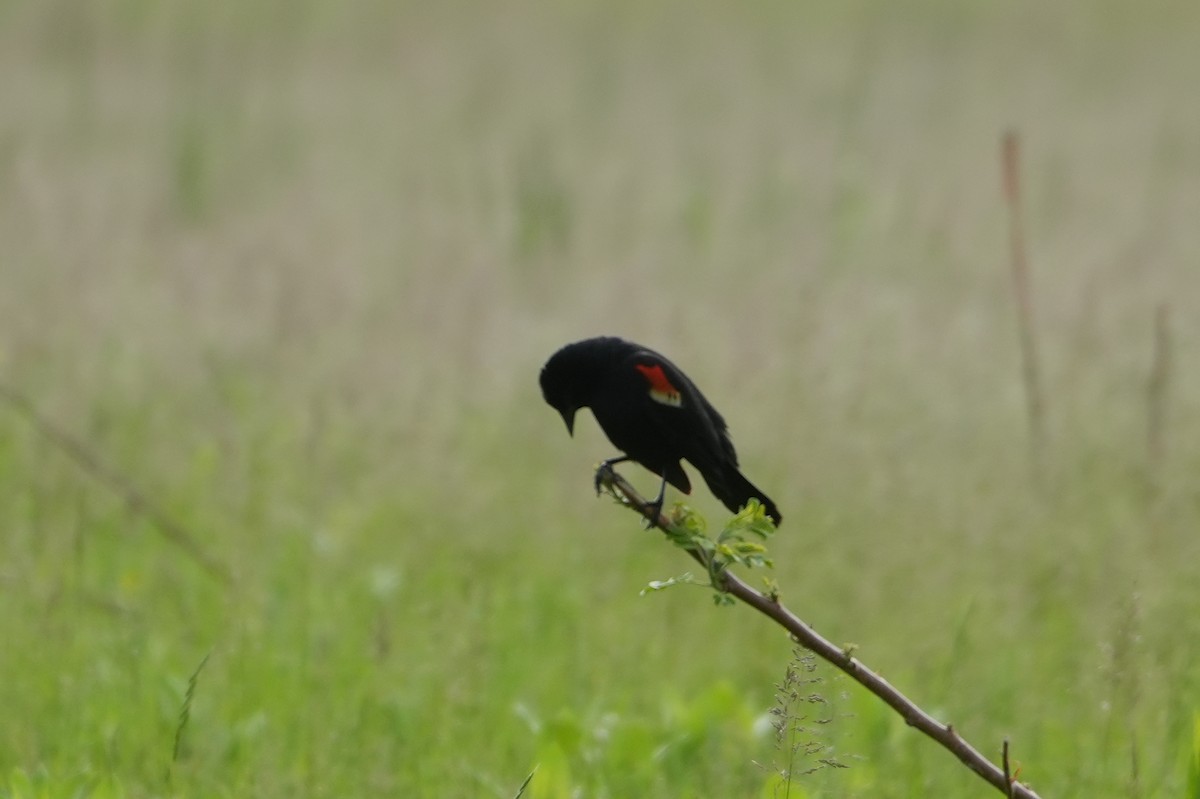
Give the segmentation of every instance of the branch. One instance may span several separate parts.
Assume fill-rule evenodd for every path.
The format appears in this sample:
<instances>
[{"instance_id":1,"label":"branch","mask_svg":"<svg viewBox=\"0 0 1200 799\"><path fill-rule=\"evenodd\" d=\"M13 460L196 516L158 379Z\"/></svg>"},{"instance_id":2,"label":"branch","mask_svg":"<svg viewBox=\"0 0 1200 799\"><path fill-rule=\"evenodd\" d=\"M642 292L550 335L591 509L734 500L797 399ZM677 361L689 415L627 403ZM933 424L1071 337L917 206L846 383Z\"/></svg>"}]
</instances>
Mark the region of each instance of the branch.
<instances>
[{"instance_id":1,"label":"branch","mask_svg":"<svg viewBox=\"0 0 1200 799\"><path fill-rule=\"evenodd\" d=\"M197 537L154 502L114 468L104 463L80 440L59 427L40 414L29 399L0 382L0 398L25 417L37 432L70 457L82 470L121 497L133 514L145 516L154 524L164 537L177 546L215 579L227 586L234 581L228 569L201 546Z\"/></svg>"},{"instance_id":2,"label":"branch","mask_svg":"<svg viewBox=\"0 0 1200 799\"><path fill-rule=\"evenodd\" d=\"M864 665L847 650L834 645L782 605L778 600L756 591L729 571L720 571L717 588L767 616L781 626L800 644L839 669L887 704L901 716L908 725L916 728L948 750L979 776L1007 796L1019 799L1040 799L1033 790L1014 780L961 737L952 725L943 724L925 712L880 676ZM671 529L670 521L609 466L601 464L596 475L598 484L606 488L620 501L638 512L652 525L665 532ZM688 549L689 554L703 566L708 567L704 553Z\"/></svg>"}]
</instances>

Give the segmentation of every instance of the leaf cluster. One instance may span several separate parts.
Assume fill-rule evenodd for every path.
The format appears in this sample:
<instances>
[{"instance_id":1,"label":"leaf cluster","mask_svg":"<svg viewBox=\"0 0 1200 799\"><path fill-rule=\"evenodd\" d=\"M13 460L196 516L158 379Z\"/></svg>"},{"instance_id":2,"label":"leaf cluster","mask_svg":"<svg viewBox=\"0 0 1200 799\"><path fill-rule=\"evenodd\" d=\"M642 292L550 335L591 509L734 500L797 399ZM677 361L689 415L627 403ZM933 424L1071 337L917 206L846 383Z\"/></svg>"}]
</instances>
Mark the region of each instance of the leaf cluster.
<instances>
[{"instance_id":1,"label":"leaf cluster","mask_svg":"<svg viewBox=\"0 0 1200 799\"><path fill-rule=\"evenodd\" d=\"M732 604L732 600L722 588L721 574L728 568L735 565L751 568L773 568L773 562L764 543L775 531L774 524L758 500L752 498L724 527L715 537L709 537L706 520L687 505L677 505L670 515L671 524L664 532L675 545L685 550L699 555L708 573L708 585L716 590L714 601L719 604ZM689 573L678 577L650 583L647 590L661 590L676 584L695 582Z\"/></svg>"}]
</instances>

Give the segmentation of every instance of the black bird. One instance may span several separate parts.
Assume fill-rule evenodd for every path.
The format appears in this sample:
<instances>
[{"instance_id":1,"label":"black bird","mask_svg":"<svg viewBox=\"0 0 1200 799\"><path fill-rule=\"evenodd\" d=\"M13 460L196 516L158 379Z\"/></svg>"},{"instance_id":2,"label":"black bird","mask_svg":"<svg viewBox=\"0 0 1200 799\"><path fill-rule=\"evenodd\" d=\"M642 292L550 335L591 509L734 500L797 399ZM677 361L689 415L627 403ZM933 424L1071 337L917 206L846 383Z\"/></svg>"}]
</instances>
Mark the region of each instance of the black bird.
<instances>
[{"instance_id":1,"label":"black bird","mask_svg":"<svg viewBox=\"0 0 1200 799\"><path fill-rule=\"evenodd\" d=\"M545 401L561 414L571 435L577 409L588 406L610 441L625 454L605 461L606 465L633 460L663 478L655 506L661 509L667 482L688 495L692 486L680 460L688 460L703 477L713 494L735 514L753 497L758 499L777 526L782 518L774 503L739 472L737 454L728 434L725 420L694 384L680 369L665 357L645 347L614 337L597 337L569 344L554 354L541 370L540 383Z\"/></svg>"}]
</instances>

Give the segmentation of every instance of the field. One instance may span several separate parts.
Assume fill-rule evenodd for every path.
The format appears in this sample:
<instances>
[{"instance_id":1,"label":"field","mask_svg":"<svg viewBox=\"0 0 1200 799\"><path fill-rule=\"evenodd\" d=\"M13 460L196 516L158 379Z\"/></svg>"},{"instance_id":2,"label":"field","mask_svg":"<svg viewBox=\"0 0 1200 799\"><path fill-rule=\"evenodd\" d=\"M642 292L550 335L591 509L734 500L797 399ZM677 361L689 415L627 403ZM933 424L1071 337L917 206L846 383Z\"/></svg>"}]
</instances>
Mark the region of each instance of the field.
<instances>
[{"instance_id":1,"label":"field","mask_svg":"<svg viewBox=\"0 0 1200 799\"><path fill-rule=\"evenodd\" d=\"M813 751L789 755L765 723L792 657L790 642L766 620L686 585L642 596L646 583L683 573L691 562L630 513L592 495L592 465L614 453L585 411L571 440L537 391L537 370L558 345L615 332L670 354L728 417L745 472L774 496L787 520L769 545L784 603L993 756L1007 735L1021 776L1045 797L1200 797L1200 4L1186 0L842 3L519 0L506 4L301 0L9 0L0 14L0 379L188 533L228 581L7 402L0 404L0 797L513 797L531 770L526 799L657 797L985 797L994 791L825 664L799 664L821 702L790 708L809 728ZM1046 426L1040 465L1033 464L999 150L1005 130L1020 134L1023 208ZM718 529L728 515L703 489L686 499ZM644 470L622 471L646 492L657 486ZM773 771L794 770L786 792Z\"/></svg>"}]
</instances>

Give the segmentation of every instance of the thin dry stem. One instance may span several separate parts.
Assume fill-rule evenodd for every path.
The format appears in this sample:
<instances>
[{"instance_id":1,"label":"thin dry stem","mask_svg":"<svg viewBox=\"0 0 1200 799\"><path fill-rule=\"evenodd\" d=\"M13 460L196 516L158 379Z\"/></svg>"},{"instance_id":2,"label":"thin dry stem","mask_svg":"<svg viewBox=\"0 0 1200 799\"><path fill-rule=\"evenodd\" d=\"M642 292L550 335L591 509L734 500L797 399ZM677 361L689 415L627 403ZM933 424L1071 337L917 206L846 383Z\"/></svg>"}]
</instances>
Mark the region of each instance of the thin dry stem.
<instances>
[{"instance_id":1,"label":"thin dry stem","mask_svg":"<svg viewBox=\"0 0 1200 799\"><path fill-rule=\"evenodd\" d=\"M906 697L889 683L849 653L818 634L807 624L782 605L778 600L756 591L728 570L717 574L719 589L770 618L789 632L795 641L845 673L896 711L908 725L916 728L945 748L976 774L1006 795L1020 799L1040 799L1033 790L1018 782L1009 783L1004 772L961 737L953 726L939 722ZM597 480L623 502L665 533L671 529L670 521L608 465L602 465L597 471ZM689 549L689 554L702 565L707 565L703 553Z\"/></svg>"},{"instance_id":2,"label":"thin dry stem","mask_svg":"<svg viewBox=\"0 0 1200 799\"><path fill-rule=\"evenodd\" d=\"M1156 480L1165 456L1166 446L1166 423L1168 400L1172 370L1172 344L1168 303L1162 303L1157 307L1155 317L1154 344L1151 368L1147 384L1147 462L1151 473Z\"/></svg>"},{"instance_id":3,"label":"thin dry stem","mask_svg":"<svg viewBox=\"0 0 1200 799\"><path fill-rule=\"evenodd\" d=\"M1022 218L1020 183L1020 141L1017 133L1010 130L1003 136L1002 155L1005 199L1009 208L1011 260L1011 268L1017 305L1022 365L1022 376L1025 389L1030 436L1030 458L1035 484L1041 485L1044 474L1046 438L1045 402L1043 393L1034 319L1033 295Z\"/></svg>"},{"instance_id":4,"label":"thin dry stem","mask_svg":"<svg viewBox=\"0 0 1200 799\"><path fill-rule=\"evenodd\" d=\"M60 449L86 473L122 498L131 512L149 518L165 538L178 547L205 571L223 584L230 585L234 581L228 568L202 547L197 537L135 486L131 481L107 464L79 439L64 430L42 415L28 398L10 387L0 383L0 398L25 417L38 433Z\"/></svg>"}]
</instances>

